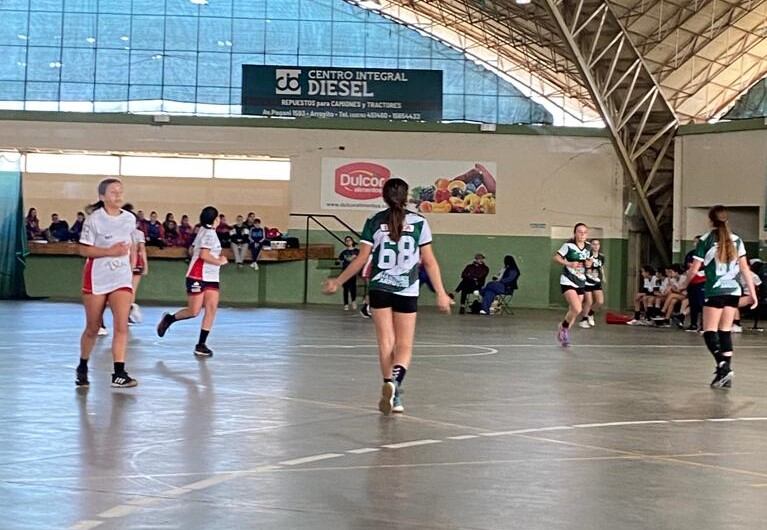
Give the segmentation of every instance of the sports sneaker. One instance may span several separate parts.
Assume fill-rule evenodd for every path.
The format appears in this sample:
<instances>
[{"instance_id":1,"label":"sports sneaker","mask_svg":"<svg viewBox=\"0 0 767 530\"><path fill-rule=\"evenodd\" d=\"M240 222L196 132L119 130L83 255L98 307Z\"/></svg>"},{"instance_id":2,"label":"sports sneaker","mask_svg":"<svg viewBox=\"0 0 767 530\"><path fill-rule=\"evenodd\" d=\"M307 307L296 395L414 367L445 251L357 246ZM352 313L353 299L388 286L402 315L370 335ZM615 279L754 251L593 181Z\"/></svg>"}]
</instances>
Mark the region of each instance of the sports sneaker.
<instances>
[{"instance_id":1,"label":"sports sneaker","mask_svg":"<svg viewBox=\"0 0 767 530\"><path fill-rule=\"evenodd\" d=\"M205 344L196 344L194 352L195 356L200 357L213 357L213 351L208 348Z\"/></svg>"},{"instance_id":2,"label":"sports sneaker","mask_svg":"<svg viewBox=\"0 0 767 530\"><path fill-rule=\"evenodd\" d=\"M381 397L379 401L379 409L383 414L388 416L392 412L394 404L394 399L396 391L396 385L392 382L388 382L388 381L383 384L381 393Z\"/></svg>"},{"instance_id":3,"label":"sports sneaker","mask_svg":"<svg viewBox=\"0 0 767 530\"><path fill-rule=\"evenodd\" d=\"M81 387L89 387L88 373L87 369L83 371L76 369L76 386Z\"/></svg>"},{"instance_id":4,"label":"sports sneaker","mask_svg":"<svg viewBox=\"0 0 767 530\"><path fill-rule=\"evenodd\" d=\"M104 336L108 336L109 334L109 330L105 327L100 327L98 331L97 335L102 337Z\"/></svg>"},{"instance_id":5,"label":"sports sneaker","mask_svg":"<svg viewBox=\"0 0 767 530\"><path fill-rule=\"evenodd\" d=\"M570 339L569 328L566 328L560 325L557 336L559 342L562 347L568 347L570 344Z\"/></svg>"},{"instance_id":6,"label":"sports sneaker","mask_svg":"<svg viewBox=\"0 0 767 530\"><path fill-rule=\"evenodd\" d=\"M112 374L112 379L111 386L115 388L128 388L137 386L138 382L127 374L127 372L123 372L119 374L115 373Z\"/></svg>"},{"instance_id":7,"label":"sports sneaker","mask_svg":"<svg viewBox=\"0 0 767 530\"><path fill-rule=\"evenodd\" d=\"M591 327L595 327L595 320L594 315L590 315L586 318L588 318L588 322Z\"/></svg>"},{"instance_id":8,"label":"sports sneaker","mask_svg":"<svg viewBox=\"0 0 767 530\"><path fill-rule=\"evenodd\" d=\"M250 267L254 269L252 270L259 270L259 267L256 261L255 261L251 263Z\"/></svg>"},{"instance_id":9,"label":"sports sneaker","mask_svg":"<svg viewBox=\"0 0 767 530\"><path fill-rule=\"evenodd\" d=\"M349 305L348 304L346 305L343 306L344 311L349 311Z\"/></svg>"},{"instance_id":10,"label":"sports sneaker","mask_svg":"<svg viewBox=\"0 0 767 530\"><path fill-rule=\"evenodd\" d=\"M627 325L634 326L641 326L642 324L640 320L636 319L633 319L629 321L628 320Z\"/></svg>"},{"instance_id":11,"label":"sports sneaker","mask_svg":"<svg viewBox=\"0 0 767 530\"><path fill-rule=\"evenodd\" d=\"M400 394L399 390L399 388L395 394L393 401L392 413L404 413L404 408Z\"/></svg>"},{"instance_id":12,"label":"sports sneaker","mask_svg":"<svg viewBox=\"0 0 767 530\"><path fill-rule=\"evenodd\" d=\"M141 323L143 320L142 314L139 305L134 303L131 307L129 315L129 322L133 320L133 323Z\"/></svg>"},{"instance_id":13,"label":"sports sneaker","mask_svg":"<svg viewBox=\"0 0 767 530\"><path fill-rule=\"evenodd\" d=\"M479 314L482 315L488 315L488 312L483 309L479 311Z\"/></svg>"},{"instance_id":14,"label":"sports sneaker","mask_svg":"<svg viewBox=\"0 0 767 530\"><path fill-rule=\"evenodd\" d=\"M585 329L589 329L591 326L588 321L588 319L584 319L579 322L579 327Z\"/></svg>"},{"instance_id":15,"label":"sports sneaker","mask_svg":"<svg viewBox=\"0 0 767 530\"><path fill-rule=\"evenodd\" d=\"M370 319L371 315L370 311L369 304L365 303L363 303L359 311L362 317Z\"/></svg>"},{"instance_id":16,"label":"sports sneaker","mask_svg":"<svg viewBox=\"0 0 767 530\"><path fill-rule=\"evenodd\" d=\"M742 326L733 324L731 330L732 333L743 333L743 329Z\"/></svg>"},{"instance_id":17,"label":"sports sneaker","mask_svg":"<svg viewBox=\"0 0 767 530\"><path fill-rule=\"evenodd\" d=\"M356 301L353 301L351 304L351 309L355 311L359 308L358 307Z\"/></svg>"},{"instance_id":18,"label":"sports sneaker","mask_svg":"<svg viewBox=\"0 0 767 530\"><path fill-rule=\"evenodd\" d=\"M694 324L688 325L685 329L686 332L696 332L698 331L698 327Z\"/></svg>"},{"instance_id":19,"label":"sports sneaker","mask_svg":"<svg viewBox=\"0 0 767 530\"><path fill-rule=\"evenodd\" d=\"M718 366L715 372L715 376L710 385L713 388L727 388L731 387L731 380L734 374L730 367L729 363L723 360Z\"/></svg>"},{"instance_id":20,"label":"sports sneaker","mask_svg":"<svg viewBox=\"0 0 767 530\"><path fill-rule=\"evenodd\" d=\"M171 315L165 311L162 316L161 320L157 326L157 335L162 338L166 333L168 329L172 324Z\"/></svg>"}]
</instances>

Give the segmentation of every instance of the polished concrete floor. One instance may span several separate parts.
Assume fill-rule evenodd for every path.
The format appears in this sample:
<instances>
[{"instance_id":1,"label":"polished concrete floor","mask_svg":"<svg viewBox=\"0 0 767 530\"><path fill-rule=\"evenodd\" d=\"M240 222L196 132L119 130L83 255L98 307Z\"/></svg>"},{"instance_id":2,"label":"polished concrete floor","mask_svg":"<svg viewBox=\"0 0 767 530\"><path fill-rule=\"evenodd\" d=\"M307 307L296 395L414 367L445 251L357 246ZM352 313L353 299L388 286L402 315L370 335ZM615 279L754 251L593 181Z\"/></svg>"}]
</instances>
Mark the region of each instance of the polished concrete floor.
<instances>
[{"instance_id":1,"label":"polished concrete floor","mask_svg":"<svg viewBox=\"0 0 767 530\"><path fill-rule=\"evenodd\" d=\"M565 352L553 342L557 312L518 310L513 317L442 316L425 311L420 317L415 358L405 384L405 416L383 417L376 410L379 379L371 322L336 308L282 309L222 309L209 343L217 354L204 362L192 357L198 323L178 323L162 341L154 335L154 325L163 308L144 308L146 323L131 329L129 372L141 381L135 390L110 389L109 339L101 339L92 359L90 390L76 390L73 383L83 312L78 304L0 303L0 379L4 393L0 410L0 504L3 529L458 529L754 529L767 526L767 337L755 333L737 336L734 387L727 392L708 389L713 364L698 335L675 331L601 325L591 330L575 330L573 347Z\"/></svg>"}]
</instances>

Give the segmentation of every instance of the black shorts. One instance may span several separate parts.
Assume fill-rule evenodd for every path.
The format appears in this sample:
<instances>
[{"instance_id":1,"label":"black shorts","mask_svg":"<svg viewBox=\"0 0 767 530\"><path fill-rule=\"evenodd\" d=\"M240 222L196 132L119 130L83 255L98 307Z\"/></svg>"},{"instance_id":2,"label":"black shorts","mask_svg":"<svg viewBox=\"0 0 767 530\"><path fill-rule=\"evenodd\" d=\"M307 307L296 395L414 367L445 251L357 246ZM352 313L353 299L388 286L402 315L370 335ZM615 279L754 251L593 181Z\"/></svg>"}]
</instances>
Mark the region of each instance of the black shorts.
<instances>
[{"instance_id":1,"label":"black shorts","mask_svg":"<svg viewBox=\"0 0 767 530\"><path fill-rule=\"evenodd\" d=\"M648 296L652 295L652 292L645 288L641 288L639 291L639 293Z\"/></svg>"},{"instance_id":2,"label":"black shorts","mask_svg":"<svg viewBox=\"0 0 767 530\"><path fill-rule=\"evenodd\" d=\"M730 307L733 308L739 308L739 296L731 295L721 295L719 296L714 296L706 298L704 304L705 307L720 308Z\"/></svg>"},{"instance_id":3,"label":"black shorts","mask_svg":"<svg viewBox=\"0 0 767 530\"><path fill-rule=\"evenodd\" d=\"M219 282L208 282L191 278L186 278L186 290L188 295L194 295L201 294L207 290L219 290Z\"/></svg>"},{"instance_id":4,"label":"black shorts","mask_svg":"<svg viewBox=\"0 0 767 530\"><path fill-rule=\"evenodd\" d=\"M600 283L594 284L589 284L585 286L585 292L590 292L603 291L603 288L601 282Z\"/></svg>"},{"instance_id":5,"label":"black shorts","mask_svg":"<svg viewBox=\"0 0 767 530\"><path fill-rule=\"evenodd\" d=\"M400 313L417 313L417 307L418 297L414 296L405 296L378 290L371 290L369 293L369 306L373 309L384 309L391 308L393 312Z\"/></svg>"},{"instance_id":6,"label":"black shorts","mask_svg":"<svg viewBox=\"0 0 767 530\"><path fill-rule=\"evenodd\" d=\"M566 293L566 292L571 290L574 291L580 296L584 295L586 289L583 287L578 288L573 286L560 284L562 294Z\"/></svg>"}]
</instances>

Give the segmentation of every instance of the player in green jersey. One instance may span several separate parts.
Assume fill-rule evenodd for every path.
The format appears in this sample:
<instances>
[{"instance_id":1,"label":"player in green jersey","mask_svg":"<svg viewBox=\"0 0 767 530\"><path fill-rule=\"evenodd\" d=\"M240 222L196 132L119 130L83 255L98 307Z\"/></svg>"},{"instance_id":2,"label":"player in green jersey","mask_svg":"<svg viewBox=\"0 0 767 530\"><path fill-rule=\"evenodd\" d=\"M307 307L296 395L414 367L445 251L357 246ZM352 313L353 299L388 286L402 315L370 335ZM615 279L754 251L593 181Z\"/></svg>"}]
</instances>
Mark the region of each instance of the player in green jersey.
<instances>
[{"instance_id":1,"label":"player in green jersey","mask_svg":"<svg viewBox=\"0 0 767 530\"><path fill-rule=\"evenodd\" d=\"M553 260L563 266L562 273L560 277L560 284L563 295L568 304L568 312L559 327L557 337L562 347L570 346L570 328L581 313L583 308L583 300L587 281L586 270L592 266L593 262L591 249L588 243L588 228L583 222L575 225L572 238L564 243L554 255Z\"/></svg>"},{"instance_id":2,"label":"player in green jersey","mask_svg":"<svg viewBox=\"0 0 767 530\"><path fill-rule=\"evenodd\" d=\"M727 211L724 206L718 205L709 210L708 215L713 227L712 231L701 237L694 254L688 278L694 277L702 267L705 273L703 320L704 340L716 362L715 376L711 383L712 388L729 388L733 377L732 364L733 349L731 334L733 322L737 315L739 299L743 292L737 276L741 274L749 295L753 299L752 310L758 305L758 299L747 259L744 245L742 239L730 231Z\"/></svg>"},{"instance_id":3,"label":"player in green jersey","mask_svg":"<svg viewBox=\"0 0 767 530\"><path fill-rule=\"evenodd\" d=\"M435 290L438 309L449 314L452 302L445 290L441 278L439 266L433 252L431 231L425 218L406 209L409 191L408 186L401 178L390 178L384 185L382 193L388 208L375 214L367 220L363 229L359 254L338 278L326 280L322 290L327 294L334 294L342 284L358 274L370 258L369 302L375 325L378 344L380 367L384 382L378 408L386 415L395 412L404 412L400 390L411 361L419 290L419 263L422 263Z\"/></svg>"}]
</instances>

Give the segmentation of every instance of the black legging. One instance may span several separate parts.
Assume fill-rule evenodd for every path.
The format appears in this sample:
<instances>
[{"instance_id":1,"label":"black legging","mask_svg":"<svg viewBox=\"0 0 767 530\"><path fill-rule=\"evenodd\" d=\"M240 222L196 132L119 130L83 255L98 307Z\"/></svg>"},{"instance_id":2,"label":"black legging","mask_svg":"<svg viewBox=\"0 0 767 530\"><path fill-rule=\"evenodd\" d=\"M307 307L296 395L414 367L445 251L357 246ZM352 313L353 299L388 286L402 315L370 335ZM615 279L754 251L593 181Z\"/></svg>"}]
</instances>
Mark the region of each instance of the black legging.
<instances>
[{"instance_id":1,"label":"black legging","mask_svg":"<svg viewBox=\"0 0 767 530\"><path fill-rule=\"evenodd\" d=\"M697 327L702 327L702 323L700 320L704 303L704 286L703 282L698 284L689 284L687 290L690 309L691 325L695 325Z\"/></svg>"},{"instance_id":2,"label":"black legging","mask_svg":"<svg viewBox=\"0 0 767 530\"><path fill-rule=\"evenodd\" d=\"M355 302L357 295L357 279L358 278L354 277L349 280L343 284L343 301L344 305L349 305L351 297L351 302Z\"/></svg>"},{"instance_id":3,"label":"black legging","mask_svg":"<svg viewBox=\"0 0 767 530\"><path fill-rule=\"evenodd\" d=\"M456 288L456 291L460 291L461 295L460 300L460 306L462 307L465 305L467 296L475 291L480 289L480 282L473 278L463 278L459 284Z\"/></svg>"}]
</instances>

